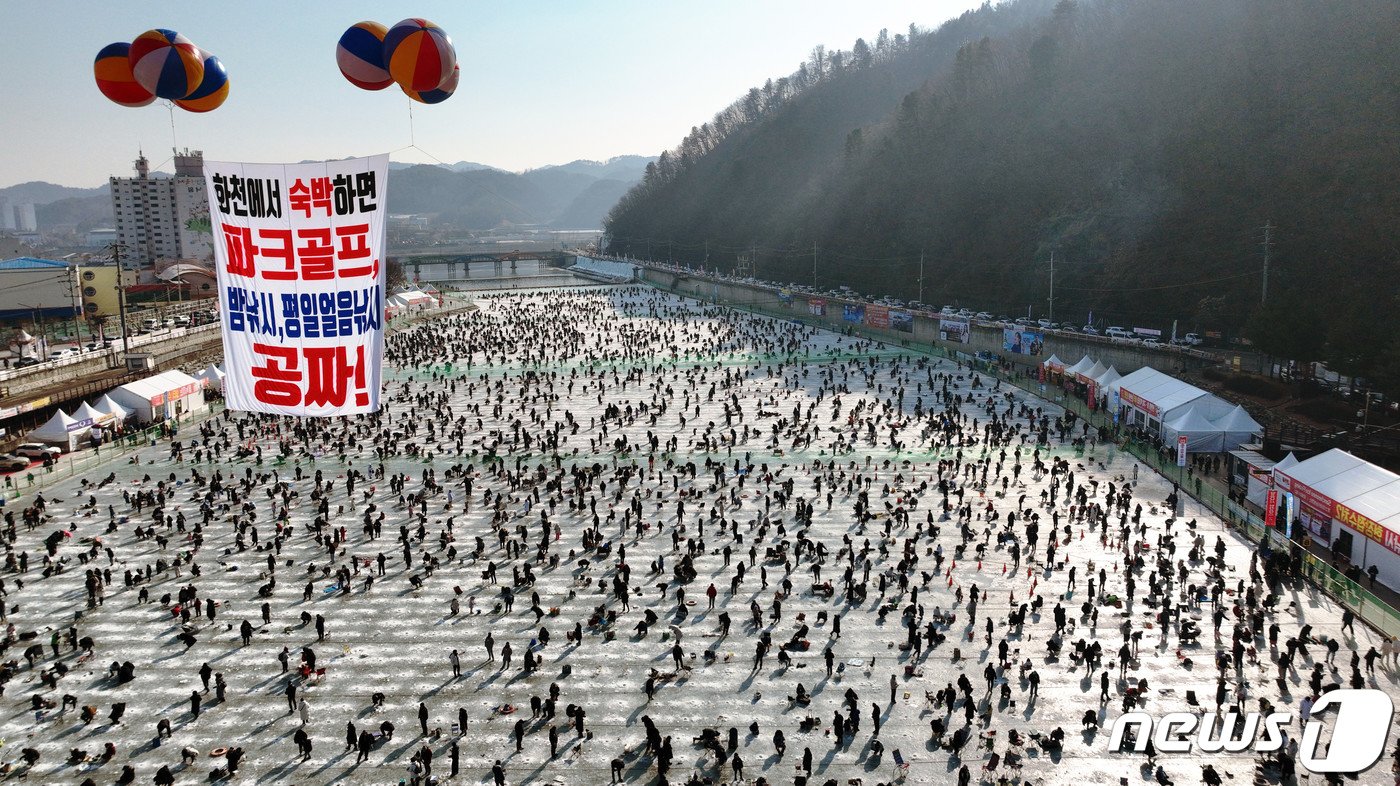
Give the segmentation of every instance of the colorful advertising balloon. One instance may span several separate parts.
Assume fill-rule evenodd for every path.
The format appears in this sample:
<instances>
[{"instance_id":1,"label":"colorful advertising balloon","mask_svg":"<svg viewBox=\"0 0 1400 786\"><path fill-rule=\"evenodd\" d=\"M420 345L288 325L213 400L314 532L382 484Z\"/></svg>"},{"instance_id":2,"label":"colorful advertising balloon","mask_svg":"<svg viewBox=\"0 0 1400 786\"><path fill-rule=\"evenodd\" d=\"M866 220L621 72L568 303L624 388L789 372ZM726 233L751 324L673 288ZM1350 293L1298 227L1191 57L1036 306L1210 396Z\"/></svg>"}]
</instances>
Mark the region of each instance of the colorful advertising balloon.
<instances>
[{"instance_id":1,"label":"colorful advertising balloon","mask_svg":"<svg viewBox=\"0 0 1400 786\"><path fill-rule=\"evenodd\" d=\"M388 30L384 25L371 21L362 21L348 28L339 40L336 53L337 63L342 74L349 82L365 90L382 90L395 82L386 68L384 41Z\"/></svg>"},{"instance_id":2,"label":"colorful advertising balloon","mask_svg":"<svg viewBox=\"0 0 1400 786\"><path fill-rule=\"evenodd\" d=\"M212 111L222 105L228 96L229 86L226 69L217 57L210 55L204 60L202 81L195 91L185 98L173 101L176 105L188 111L199 113Z\"/></svg>"},{"instance_id":3,"label":"colorful advertising balloon","mask_svg":"<svg viewBox=\"0 0 1400 786\"><path fill-rule=\"evenodd\" d=\"M404 93L414 100L426 104L437 104L451 97L458 85L460 70L459 66L454 66L451 76L445 84L433 90L418 92L412 91L406 88L402 88Z\"/></svg>"},{"instance_id":4,"label":"colorful advertising balloon","mask_svg":"<svg viewBox=\"0 0 1400 786\"><path fill-rule=\"evenodd\" d=\"M418 18L409 18L391 27L384 38L384 60L390 75L405 90L419 93L437 89L451 79L456 62L456 54L450 39L443 30L430 21Z\"/></svg>"},{"instance_id":5,"label":"colorful advertising balloon","mask_svg":"<svg viewBox=\"0 0 1400 786\"><path fill-rule=\"evenodd\" d=\"M131 45L124 42L117 42L108 45L99 51L94 62L94 74L97 85L102 94L112 101L122 106L131 107L147 106L155 100L155 95L135 81L128 57Z\"/></svg>"},{"instance_id":6,"label":"colorful advertising balloon","mask_svg":"<svg viewBox=\"0 0 1400 786\"><path fill-rule=\"evenodd\" d=\"M174 31L154 28L143 33L132 42L128 57L134 77L140 85L157 96L169 100L183 99L190 94L202 83L204 56L190 40Z\"/></svg>"}]
</instances>

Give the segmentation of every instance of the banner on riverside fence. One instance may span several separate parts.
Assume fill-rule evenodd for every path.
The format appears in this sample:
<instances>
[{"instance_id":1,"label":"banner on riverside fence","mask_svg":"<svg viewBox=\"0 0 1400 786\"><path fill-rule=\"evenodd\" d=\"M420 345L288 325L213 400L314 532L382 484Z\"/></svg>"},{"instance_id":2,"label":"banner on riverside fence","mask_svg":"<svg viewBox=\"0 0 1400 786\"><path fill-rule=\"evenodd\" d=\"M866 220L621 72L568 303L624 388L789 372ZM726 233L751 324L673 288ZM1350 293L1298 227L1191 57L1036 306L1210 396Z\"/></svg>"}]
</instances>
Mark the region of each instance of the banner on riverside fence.
<instances>
[{"instance_id":1,"label":"banner on riverside fence","mask_svg":"<svg viewBox=\"0 0 1400 786\"><path fill-rule=\"evenodd\" d=\"M326 417L374 412L379 408L383 349L385 216L388 154L365 158L286 165L205 162L205 176L215 250L226 373L222 391L230 409L303 416Z\"/></svg>"},{"instance_id":2,"label":"banner on riverside fence","mask_svg":"<svg viewBox=\"0 0 1400 786\"><path fill-rule=\"evenodd\" d=\"M968 343L970 339L970 323L966 320L940 319L939 329L940 337L943 341L954 343Z\"/></svg>"}]
</instances>

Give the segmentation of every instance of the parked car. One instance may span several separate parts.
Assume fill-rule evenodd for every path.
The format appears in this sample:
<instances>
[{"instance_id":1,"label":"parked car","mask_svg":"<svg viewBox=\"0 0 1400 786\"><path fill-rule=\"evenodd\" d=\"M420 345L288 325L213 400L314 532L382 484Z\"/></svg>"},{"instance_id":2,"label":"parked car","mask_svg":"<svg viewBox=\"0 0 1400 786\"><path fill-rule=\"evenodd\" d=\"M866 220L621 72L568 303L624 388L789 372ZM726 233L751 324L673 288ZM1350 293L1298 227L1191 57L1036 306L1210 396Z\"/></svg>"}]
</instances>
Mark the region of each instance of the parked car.
<instances>
[{"instance_id":1,"label":"parked car","mask_svg":"<svg viewBox=\"0 0 1400 786\"><path fill-rule=\"evenodd\" d=\"M32 459L41 459L46 456L55 457L61 456L62 452L59 448L35 442L31 442L21 444L14 449L14 453L21 456Z\"/></svg>"},{"instance_id":2,"label":"parked car","mask_svg":"<svg viewBox=\"0 0 1400 786\"><path fill-rule=\"evenodd\" d=\"M1099 331L1091 325L1086 325L1082 327L1082 332L1087 335L1092 335L1096 336L1099 335Z\"/></svg>"},{"instance_id":3,"label":"parked car","mask_svg":"<svg viewBox=\"0 0 1400 786\"><path fill-rule=\"evenodd\" d=\"M0 454L0 472L12 472L22 470L27 468L32 464L29 459L11 454Z\"/></svg>"},{"instance_id":4,"label":"parked car","mask_svg":"<svg viewBox=\"0 0 1400 786\"><path fill-rule=\"evenodd\" d=\"M71 348L61 348L50 351L49 360L57 360L65 358L78 353L78 350Z\"/></svg>"},{"instance_id":5,"label":"parked car","mask_svg":"<svg viewBox=\"0 0 1400 786\"><path fill-rule=\"evenodd\" d=\"M26 356L20 358L13 363L14 368L23 368L35 366L40 364L44 361L36 357L30 356Z\"/></svg>"},{"instance_id":6,"label":"parked car","mask_svg":"<svg viewBox=\"0 0 1400 786\"><path fill-rule=\"evenodd\" d=\"M1148 348L1159 349L1164 346L1157 338L1144 338L1141 342L1144 347Z\"/></svg>"},{"instance_id":7,"label":"parked car","mask_svg":"<svg viewBox=\"0 0 1400 786\"><path fill-rule=\"evenodd\" d=\"M173 326L178 327L188 327L191 323L191 318L187 315L181 315L173 318Z\"/></svg>"},{"instance_id":8,"label":"parked car","mask_svg":"<svg viewBox=\"0 0 1400 786\"><path fill-rule=\"evenodd\" d=\"M1049 329L1053 326L1051 320L1042 318L1036 321L1036 324L1043 329Z\"/></svg>"},{"instance_id":9,"label":"parked car","mask_svg":"<svg viewBox=\"0 0 1400 786\"><path fill-rule=\"evenodd\" d=\"M1030 326L1034 324L1029 318L1022 317L1014 320L1015 325Z\"/></svg>"},{"instance_id":10,"label":"parked car","mask_svg":"<svg viewBox=\"0 0 1400 786\"><path fill-rule=\"evenodd\" d=\"M1080 332L1074 325L1068 324L1060 326L1059 331L1067 333L1076 333Z\"/></svg>"},{"instance_id":11,"label":"parked car","mask_svg":"<svg viewBox=\"0 0 1400 786\"><path fill-rule=\"evenodd\" d=\"M1134 338L1134 334L1123 327L1117 326L1111 326L1105 330L1104 335L1110 338L1119 339L1130 339Z\"/></svg>"},{"instance_id":12,"label":"parked car","mask_svg":"<svg viewBox=\"0 0 1400 786\"><path fill-rule=\"evenodd\" d=\"M992 314L988 312L982 311L984 312L979 312L973 317L977 320L982 321L991 321L994 319Z\"/></svg>"},{"instance_id":13,"label":"parked car","mask_svg":"<svg viewBox=\"0 0 1400 786\"><path fill-rule=\"evenodd\" d=\"M1180 339L1184 344L1192 346L1201 346L1205 341L1196 333L1188 333Z\"/></svg>"}]
</instances>

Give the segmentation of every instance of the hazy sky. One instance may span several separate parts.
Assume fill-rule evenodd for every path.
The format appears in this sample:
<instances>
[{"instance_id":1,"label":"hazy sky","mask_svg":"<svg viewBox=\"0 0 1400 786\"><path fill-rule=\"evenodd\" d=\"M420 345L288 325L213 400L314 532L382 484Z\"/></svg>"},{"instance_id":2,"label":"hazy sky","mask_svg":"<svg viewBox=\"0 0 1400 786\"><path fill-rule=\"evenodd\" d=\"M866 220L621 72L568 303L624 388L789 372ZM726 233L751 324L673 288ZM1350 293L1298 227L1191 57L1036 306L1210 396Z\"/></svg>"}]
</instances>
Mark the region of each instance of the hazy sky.
<instances>
[{"instance_id":1,"label":"hazy sky","mask_svg":"<svg viewBox=\"0 0 1400 786\"><path fill-rule=\"evenodd\" d=\"M113 174L126 175L140 146L156 166L169 158L172 141L171 117L162 101L136 110L111 103L96 90L91 63L100 47L158 26L177 30L222 60L230 74L231 96L220 110L202 115L174 109L174 141L221 160L277 162L371 154L410 145L409 99L395 86L376 92L362 91L345 81L335 65L335 44L346 26L366 18L388 25L408 16L426 17L442 26L453 38L462 68L461 84L452 99L434 106L414 105L414 140L425 153L448 162L471 160L514 170L579 159L602 159L621 154L657 154L764 78L789 74L816 44L848 50L858 36L871 41L883 26L900 33L912 22L930 28L979 4L973 0L647 0L520 0L491 3L437 0L396 1L80 2L53 0L41 3L5 2L0 10L9 34L1 51L4 143L0 145L0 186L36 179L90 188ZM424 153L405 149L395 160L431 161Z\"/></svg>"}]
</instances>

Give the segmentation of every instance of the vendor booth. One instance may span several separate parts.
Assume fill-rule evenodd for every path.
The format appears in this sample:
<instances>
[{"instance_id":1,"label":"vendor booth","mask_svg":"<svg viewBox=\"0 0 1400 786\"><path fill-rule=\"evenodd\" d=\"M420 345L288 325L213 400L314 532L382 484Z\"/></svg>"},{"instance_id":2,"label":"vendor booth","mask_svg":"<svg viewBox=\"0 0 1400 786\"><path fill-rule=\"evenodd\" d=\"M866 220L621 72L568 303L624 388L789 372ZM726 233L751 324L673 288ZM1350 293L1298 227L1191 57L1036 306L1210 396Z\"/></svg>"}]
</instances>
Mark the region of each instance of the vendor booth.
<instances>
[{"instance_id":1,"label":"vendor booth","mask_svg":"<svg viewBox=\"0 0 1400 786\"><path fill-rule=\"evenodd\" d=\"M1400 587L1400 476L1338 449L1333 449L1285 468L1277 464L1272 470L1276 488L1292 498L1293 516L1318 543L1329 545L1334 553L1364 571L1377 567L1377 580L1393 588Z\"/></svg>"},{"instance_id":2,"label":"vendor booth","mask_svg":"<svg viewBox=\"0 0 1400 786\"><path fill-rule=\"evenodd\" d=\"M85 440L92 424L90 420L82 421L69 416L61 410L57 410L47 422L29 433L26 438L30 441L39 442L59 447L66 453L76 450L81 442Z\"/></svg>"},{"instance_id":3,"label":"vendor booth","mask_svg":"<svg viewBox=\"0 0 1400 786\"><path fill-rule=\"evenodd\" d=\"M1198 412L1194 406L1179 414L1173 419L1162 424L1162 437L1168 444L1177 444L1178 439L1183 436L1187 438L1187 453L1215 453L1225 451L1224 434L1214 423Z\"/></svg>"},{"instance_id":4,"label":"vendor booth","mask_svg":"<svg viewBox=\"0 0 1400 786\"><path fill-rule=\"evenodd\" d=\"M1152 435L1163 435L1163 424L1177 421L1191 409L1208 422L1229 414L1234 406L1208 392L1149 367L1143 367L1117 380L1109 389L1117 389L1122 423L1126 427L1140 429Z\"/></svg>"},{"instance_id":5,"label":"vendor booth","mask_svg":"<svg viewBox=\"0 0 1400 786\"><path fill-rule=\"evenodd\" d=\"M172 370L151 377L126 384L112 391L110 396L120 406L130 411L137 420L146 424L206 410L202 382L180 371Z\"/></svg>"}]
</instances>

